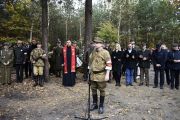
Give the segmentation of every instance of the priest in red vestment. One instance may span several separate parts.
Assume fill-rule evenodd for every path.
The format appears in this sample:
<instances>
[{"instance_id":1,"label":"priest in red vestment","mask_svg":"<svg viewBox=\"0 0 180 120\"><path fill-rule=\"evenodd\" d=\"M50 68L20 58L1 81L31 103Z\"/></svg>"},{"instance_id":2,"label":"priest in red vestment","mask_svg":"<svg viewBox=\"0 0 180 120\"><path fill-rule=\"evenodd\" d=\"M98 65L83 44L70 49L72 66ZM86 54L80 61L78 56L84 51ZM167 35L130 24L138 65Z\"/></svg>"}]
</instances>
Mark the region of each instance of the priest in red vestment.
<instances>
[{"instance_id":1,"label":"priest in red vestment","mask_svg":"<svg viewBox=\"0 0 180 120\"><path fill-rule=\"evenodd\" d=\"M74 86L75 84L76 63L76 51L75 47L71 45L71 41L69 39L66 43L66 44L63 48L63 61L62 59L63 63L63 85L66 86Z\"/></svg>"}]
</instances>

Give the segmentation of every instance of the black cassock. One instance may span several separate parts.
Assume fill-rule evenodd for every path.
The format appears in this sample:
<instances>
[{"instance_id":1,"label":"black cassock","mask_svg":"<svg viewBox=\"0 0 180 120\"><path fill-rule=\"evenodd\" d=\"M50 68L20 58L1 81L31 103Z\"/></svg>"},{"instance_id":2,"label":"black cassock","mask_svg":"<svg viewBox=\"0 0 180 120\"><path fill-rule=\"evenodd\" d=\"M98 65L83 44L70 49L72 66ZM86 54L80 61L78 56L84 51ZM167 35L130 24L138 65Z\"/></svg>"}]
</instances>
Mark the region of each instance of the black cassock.
<instances>
[{"instance_id":1,"label":"black cassock","mask_svg":"<svg viewBox=\"0 0 180 120\"><path fill-rule=\"evenodd\" d=\"M75 74L76 76L75 72L71 72L71 56L72 58L71 53L71 47L67 47L67 52L66 57L67 55L66 59L67 57L67 73L64 73L63 71L63 85L66 86L70 86L70 87L75 85Z\"/></svg>"}]
</instances>

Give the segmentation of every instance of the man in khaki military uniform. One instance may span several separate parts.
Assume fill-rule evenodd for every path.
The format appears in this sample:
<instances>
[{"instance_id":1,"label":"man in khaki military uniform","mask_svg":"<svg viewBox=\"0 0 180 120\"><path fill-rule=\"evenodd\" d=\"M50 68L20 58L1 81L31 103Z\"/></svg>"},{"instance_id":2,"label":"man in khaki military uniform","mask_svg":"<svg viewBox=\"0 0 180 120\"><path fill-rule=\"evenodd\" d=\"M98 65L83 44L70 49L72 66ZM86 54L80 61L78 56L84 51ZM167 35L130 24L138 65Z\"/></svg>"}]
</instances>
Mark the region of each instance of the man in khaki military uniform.
<instances>
[{"instance_id":1,"label":"man in khaki military uniform","mask_svg":"<svg viewBox=\"0 0 180 120\"><path fill-rule=\"evenodd\" d=\"M6 42L4 45L4 49L0 50L0 83L3 84L11 84L11 70L13 66L13 59L14 57L13 50L10 50L9 47L9 43Z\"/></svg>"},{"instance_id":2,"label":"man in khaki military uniform","mask_svg":"<svg viewBox=\"0 0 180 120\"><path fill-rule=\"evenodd\" d=\"M91 87L93 99L93 103L91 107L91 111L92 110L98 109L98 103L97 105L98 99L97 90L101 91L100 92L100 100L98 113L101 114L105 113L104 112L104 103L105 93L106 83L109 79L109 75L110 71L112 68L111 58L109 52L107 50L103 49L103 40L100 38L97 37L94 39L95 47L94 49L90 55L89 61L89 65L91 76Z\"/></svg>"},{"instance_id":3,"label":"man in khaki military uniform","mask_svg":"<svg viewBox=\"0 0 180 120\"><path fill-rule=\"evenodd\" d=\"M44 82L43 75L44 67L45 63L44 65L44 60L46 57L45 51L41 48L42 46L40 42L38 42L37 46L38 47L34 49L31 53L30 59L33 64L33 73L35 77L35 82L34 86L37 86L38 84L42 87Z\"/></svg>"}]
</instances>

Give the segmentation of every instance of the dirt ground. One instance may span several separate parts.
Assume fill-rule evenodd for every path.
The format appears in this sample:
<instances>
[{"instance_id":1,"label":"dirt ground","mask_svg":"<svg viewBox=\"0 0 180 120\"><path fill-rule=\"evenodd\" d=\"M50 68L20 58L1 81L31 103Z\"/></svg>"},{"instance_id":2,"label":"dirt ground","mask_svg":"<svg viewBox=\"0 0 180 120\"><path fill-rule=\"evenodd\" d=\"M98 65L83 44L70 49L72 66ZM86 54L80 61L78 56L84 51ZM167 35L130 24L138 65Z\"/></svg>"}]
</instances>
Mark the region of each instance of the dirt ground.
<instances>
[{"instance_id":1,"label":"dirt ground","mask_svg":"<svg viewBox=\"0 0 180 120\"><path fill-rule=\"evenodd\" d=\"M79 120L74 118L74 116L83 116L87 115L88 84L82 80L82 74L78 74L76 86L72 87L63 87L61 84L62 79L51 76L51 80L42 87L32 87L34 81L27 79L21 84L14 83L11 85L0 86L0 120ZM162 90L158 88L153 88L153 71L151 71L151 78L149 87L143 86L139 86L135 82L134 86L129 86L127 87L124 85L125 81L123 76L122 81L122 87L116 87L114 81L113 81L107 85L105 103L105 114L99 115L97 110L92 112L91 113L91 118L97 118L108 117L104 120L180 120L180 90L170 90L166 83L164 89Z\"/></svg>"}]
</instances>

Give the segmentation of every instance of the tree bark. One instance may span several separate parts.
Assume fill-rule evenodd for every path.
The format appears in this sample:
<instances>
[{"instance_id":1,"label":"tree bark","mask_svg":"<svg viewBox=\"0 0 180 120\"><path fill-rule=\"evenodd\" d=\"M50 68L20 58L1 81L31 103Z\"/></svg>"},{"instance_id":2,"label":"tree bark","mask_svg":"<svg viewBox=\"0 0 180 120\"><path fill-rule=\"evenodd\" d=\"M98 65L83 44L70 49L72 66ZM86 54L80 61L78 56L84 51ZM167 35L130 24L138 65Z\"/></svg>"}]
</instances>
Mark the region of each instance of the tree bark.
<instances>
[{"instance_id":1,"label":"tree bark","mask_svg":"<svg viewBox=\"0 0 180 120\"><path fill-rule=\"evenodd\" d=\"M42 39L43 47L47 56L47 58L45 60L45 68L44 70L45 74L44 72L45 78L46 83L49 79L49 69L48 54L48 0L41 0L42 10Z\"/></svg>"},{"instance_id":2,"label":"tree bark","mask_svg":"<svg viewBox=\"0 0 180 120\"><path fill-rule=\"evenodd\" d=\"M87 45L91 42L89 41L92 41L92 0L86 0L85 5L85 27L84 42L84 51L85 53L87 49ZM85 56L84 57L85 59Z\"/></svg>"}]
</instances>

